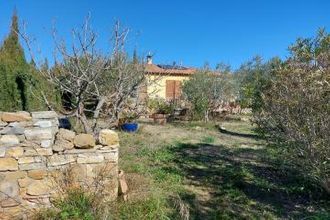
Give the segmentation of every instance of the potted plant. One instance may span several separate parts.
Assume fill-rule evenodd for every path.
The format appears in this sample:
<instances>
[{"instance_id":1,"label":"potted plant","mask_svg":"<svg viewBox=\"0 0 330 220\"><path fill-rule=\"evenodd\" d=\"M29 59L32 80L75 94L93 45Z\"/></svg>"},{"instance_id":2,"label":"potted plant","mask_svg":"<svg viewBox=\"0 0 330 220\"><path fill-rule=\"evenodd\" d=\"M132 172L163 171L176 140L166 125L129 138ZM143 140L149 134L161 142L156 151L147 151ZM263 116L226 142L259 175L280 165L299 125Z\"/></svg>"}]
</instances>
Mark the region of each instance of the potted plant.
<instances>
[{"instance_id":1,"label":"potted plant","mask_svg":"<svg viewBox=\"0 0 330 220\"><path fill-rule=\"evenodd\" d=\"M121 129L126 132L136 132L138 128L138 123L136 121L137 117L138 119L138 114L134 112L125 112L123 115L123 116L120 121L121 121L120 124Z\"/></svg>"},{"instance_id":2,"label":"potted plant","mask_svg":"<svg viewBox=\"0 0 330 220\"><path fill-rule=\"evenodd\" d=\"M155 123L159 124L164 125L167 121L168 116L172 113L173 109L173 106L169 103L162 99L151 99L153 100L149 100L148 106L152 113L151 117L153 118Z\"/></svg>"}]
</instances>

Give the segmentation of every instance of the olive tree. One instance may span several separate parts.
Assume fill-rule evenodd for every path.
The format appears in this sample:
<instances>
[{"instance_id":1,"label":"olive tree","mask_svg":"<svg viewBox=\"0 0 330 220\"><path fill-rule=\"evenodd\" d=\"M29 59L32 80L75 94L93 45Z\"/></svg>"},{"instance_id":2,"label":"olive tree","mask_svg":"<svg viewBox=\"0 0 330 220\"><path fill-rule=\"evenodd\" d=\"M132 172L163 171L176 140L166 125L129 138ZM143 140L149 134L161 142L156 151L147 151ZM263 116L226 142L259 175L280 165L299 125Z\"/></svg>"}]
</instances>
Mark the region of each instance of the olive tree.
<instances>
[{"instance_id":1,"label":"olive tree","mask_svg":"<svg viewBox=\"0 0 330 220\"><path fill-rule=\"evenodd\" d=\"M224 74L218 74L205 69L199 71L191 77L188 81L184 82L183 87L183 94L186 100L192 104L193 109L193 115L195 119L203 119L208 122L211 112L217 110L223 103L232 99L233 98L232 87L228 79L228 75Z\"/></svg>"},{"instance_id":2,"label":"olive tree","mask_svg":"<svg viewBox=\"0 0 330 220\"><path fill-rule=\"evenodd\" d=\"M330 85L330 35L323 30L321 30L315 39L298 39L296 43L290 47L291 55L284 65L283 65L275 71L275 77L271 81L270 87L261 93L263 105L255 114L255 121L272 139L278 141L283 147L283 152L287 160L293 164L305 174L312 178L322 185L325 190L330 194Z\"/></svg>"}]
</instances>

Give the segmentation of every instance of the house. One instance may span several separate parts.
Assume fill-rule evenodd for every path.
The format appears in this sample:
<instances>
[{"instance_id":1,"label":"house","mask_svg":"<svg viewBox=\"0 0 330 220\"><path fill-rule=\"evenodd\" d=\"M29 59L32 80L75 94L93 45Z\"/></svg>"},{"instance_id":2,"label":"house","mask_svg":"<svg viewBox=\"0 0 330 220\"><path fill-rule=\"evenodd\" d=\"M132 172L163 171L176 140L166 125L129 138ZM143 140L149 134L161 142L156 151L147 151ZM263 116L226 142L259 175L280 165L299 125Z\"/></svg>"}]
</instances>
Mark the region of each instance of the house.
<instances>
[{"instance_id":1,"label":"house","mask_svg":"<svg viewBox=\"0 0 330 220\"><path fill-rule=\"evenodd\" d=\"M150 98L162 98L168 100L166 101L171 101L176 100L180 98L182 93L182 85L184 81L189 79L197 70L196 69L173 64L174 65L159 65L153 64L152 60L152 56L147 56L147 61L145 69L145 74L148 82L147 91L147 96Z\"/></svg>"}]
</instances>

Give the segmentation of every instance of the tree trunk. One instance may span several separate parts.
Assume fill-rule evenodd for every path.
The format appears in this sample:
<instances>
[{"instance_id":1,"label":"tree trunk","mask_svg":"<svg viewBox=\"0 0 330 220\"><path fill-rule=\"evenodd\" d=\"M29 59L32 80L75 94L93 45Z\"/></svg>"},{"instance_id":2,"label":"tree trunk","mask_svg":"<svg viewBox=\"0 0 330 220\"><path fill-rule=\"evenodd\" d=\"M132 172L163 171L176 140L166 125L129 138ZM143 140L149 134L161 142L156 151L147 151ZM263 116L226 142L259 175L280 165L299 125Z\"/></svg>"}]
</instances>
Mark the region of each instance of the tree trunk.
<instances>
[{"instance_id":1,"label":"tree trunk","mask_svg":"<svg viewBox=\"0 0 330 220\"><path fill-rule=\"evenodd\" d=\"M84 105L81 101L81 103L79 103L78 108L78 113L77 111L78 115L77 116L81 123L82 123L84 130L85 133L92 133L92 131L91 127L90 127L86 116L84 112Z\"/></svg>"},{"instance_id":2,"label":"tree trunk","mask_svg":"<svg viewBox=\"0 0 330 220\"><path fill-rule=\"evenodd\" d=\"M95 110L94 111L93 120L93 124L92 129L94 133L97 127L97 121L99 117L100 111L104 104L106 100L106 98L105 97L101 97L97 105Z\"/></svg>"}]
</instances>

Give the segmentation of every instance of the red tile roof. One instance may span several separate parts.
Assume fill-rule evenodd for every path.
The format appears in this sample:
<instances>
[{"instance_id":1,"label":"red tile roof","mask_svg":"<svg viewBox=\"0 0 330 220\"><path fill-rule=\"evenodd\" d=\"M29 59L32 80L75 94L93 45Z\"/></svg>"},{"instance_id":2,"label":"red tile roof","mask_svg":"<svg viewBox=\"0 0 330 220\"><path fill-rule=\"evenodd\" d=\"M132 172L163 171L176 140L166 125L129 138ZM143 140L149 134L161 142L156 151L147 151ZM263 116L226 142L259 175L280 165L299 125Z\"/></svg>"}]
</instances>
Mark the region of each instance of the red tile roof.
<instances>
[{"instance_id":1,"label":"red tile roof","mask_svg":"<svg viewBox=\"0 0 330 220\"><path fill-rule=\"evenodd\" d=\"M146 66L145 70L147 74L154 74L171 75L190 75L194 74L197 70L194 68L174 68L176 67L170 68L162 68L162 65L148 64L146 64Z\"/></svg>"}]
</instances>

